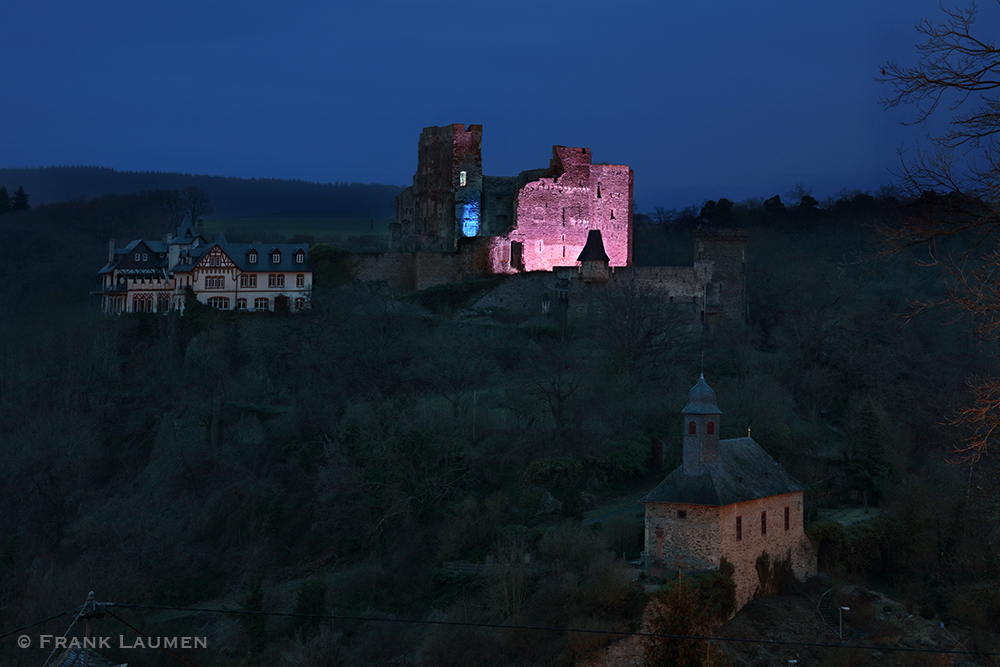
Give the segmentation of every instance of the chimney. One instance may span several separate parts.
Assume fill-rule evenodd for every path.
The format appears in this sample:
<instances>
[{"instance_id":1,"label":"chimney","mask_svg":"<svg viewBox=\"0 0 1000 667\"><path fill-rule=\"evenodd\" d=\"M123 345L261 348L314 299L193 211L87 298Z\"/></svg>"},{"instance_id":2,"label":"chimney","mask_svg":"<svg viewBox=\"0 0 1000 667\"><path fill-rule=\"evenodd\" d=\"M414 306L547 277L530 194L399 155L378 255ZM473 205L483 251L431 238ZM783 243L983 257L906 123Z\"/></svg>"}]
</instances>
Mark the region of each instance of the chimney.
<instances>
[{"instance_id":1,"label":"chimney","mask_svg":"<svg viewBox=\"0 0 1000 667\"><path fill-rule=\"evenodd\" d=\"M109 254L108 263L113 264L115 260L115 239L111 238L109 241Z\"/></svg>"}]
</instances>

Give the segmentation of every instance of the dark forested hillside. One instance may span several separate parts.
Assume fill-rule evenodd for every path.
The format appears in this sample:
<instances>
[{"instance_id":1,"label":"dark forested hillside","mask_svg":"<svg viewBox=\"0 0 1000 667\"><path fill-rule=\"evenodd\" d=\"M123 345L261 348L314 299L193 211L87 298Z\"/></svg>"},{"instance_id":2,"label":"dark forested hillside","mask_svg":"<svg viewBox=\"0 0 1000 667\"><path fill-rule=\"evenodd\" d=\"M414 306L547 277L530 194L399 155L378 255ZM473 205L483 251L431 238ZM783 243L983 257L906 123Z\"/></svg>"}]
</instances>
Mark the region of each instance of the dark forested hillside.
<instances>
[{"instance_id":1,"label":"dark forested hillside","mask_svg":"<svg viewBox=\"0 0 1000 667\"><path fill-rule=\"evenodd\" d=\"M392 217L394 213L394 199L403 186L351 183L315 183L299 180L251 179L159 172L121 172L104 167L67 166L36 168L0 168L0 186L5 185L12 191L20 185L30 194L32 205L92 198L107 194L124 194L158 190L181 190L193 185L207 193L215 210L215 217L228 218L306 212L346 218Z\"/></svg>"},{"instance_id":2,"label":"dark forested hillside","mask_svg":"<svg viewBox=\"0 0 1000 667\"><path fill-rule=\"evenodd\" d=\"M747 267L751 322L698 340L676 333L625 349L612 295L603 316L564 330L469 322L364 288L318 284L311 313L293 317L223 312L192 306L184 317L147 314L104 319L85 289L106 254L106 238L158 234L165 221L142 195L43 206L2 216L0 339L0 604L3 632L68 609L94 589L99 599L126 603L314 613L609 630L635 628L646 596L624 559L639 554L642 526L632 511L584 526L581 520L632 505L680 461L679 415L689 389L703 370L718 395L724 437L752 436L808 488L806 509L821 568L838 578L857 577L885 586L921 613L983 631L995 629L1000 607L995 597L1000 497L988 459L971 468L947 462L963 434L949 423L966 400L966 376L991 369L996 360L944 311L915 312L913 300L934 301L943 291L941 278L918 267L912 254L882 257L870 206L862 212L815 206L793 211L736 206L727 222L751 228ZM119 610L149 634L205 635L211 649L191 656L198 665L570 665L608 640L607 636L478 628L302 620ZM684 225L646 226L636 231L636 253L654 261L692 246ZM3 665L40 665L45 655L0 643ZM847 526L823 518L834 511L870 511L869 520ZM857 599L856 631L876 621L877 610ZM131 633L109 617L93 625L100 637ZM171 657L148 651L142 664L169 665ZM37 630L60 635L66 618ZM133 661L136 654L112 650L107 657ZM848 664L816 655L812 664Z\"/></svg>"}]
</instances>

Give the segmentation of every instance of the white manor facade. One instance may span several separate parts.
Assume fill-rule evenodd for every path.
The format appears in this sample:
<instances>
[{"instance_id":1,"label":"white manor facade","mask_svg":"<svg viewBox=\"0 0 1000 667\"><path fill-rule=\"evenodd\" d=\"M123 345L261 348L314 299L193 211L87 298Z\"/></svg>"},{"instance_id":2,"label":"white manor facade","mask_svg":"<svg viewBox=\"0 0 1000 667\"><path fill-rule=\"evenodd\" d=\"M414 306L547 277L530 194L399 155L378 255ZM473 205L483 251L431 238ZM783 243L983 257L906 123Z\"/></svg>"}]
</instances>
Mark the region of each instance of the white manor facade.
<instances>
[{"instance_id":1,"label":"white manor facade","mask_svg":"<svg viewBox=\"0 0 1000 667\"><path fill-rule=\"evenodd\" d=\"M212 243L207 241L185 222L171 235L167 235L162 241L134 240L122 248L116 247L114 239L110 240L108 263L100 270L101 286L95 294L101 295L103 311L108 314L147 312L163 313L172 310L182 311L189 291L203 304L217 309L256 312L273 311L296 312L309 308L313 277L306 244L230 244L221 233Z\"/></svg>"}]
</instances>

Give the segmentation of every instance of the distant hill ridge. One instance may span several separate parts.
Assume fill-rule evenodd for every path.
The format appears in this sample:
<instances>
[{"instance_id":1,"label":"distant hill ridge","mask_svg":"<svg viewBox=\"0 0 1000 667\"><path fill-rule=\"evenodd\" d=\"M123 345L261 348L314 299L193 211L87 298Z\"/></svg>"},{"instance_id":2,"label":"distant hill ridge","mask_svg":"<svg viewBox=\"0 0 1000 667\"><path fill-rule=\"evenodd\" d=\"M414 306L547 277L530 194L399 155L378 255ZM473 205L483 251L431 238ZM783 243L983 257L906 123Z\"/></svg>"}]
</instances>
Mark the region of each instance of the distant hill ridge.
<instances>
[{"instance_id":1,"label":"distant hill ridge","mask_svg":"<svg viewBox=\"0 0 1000 667\"><path fill-rule=\"evenodd\" d=\"M0 186L6 185L10 192L23 185L33 206L55 202L94 198L107 194L121 194L160 189L177 190L193 185L205 191L210 197L216 218L229 218L277 215L311 217L394 217L394 198L404 187L394 185L350 183L317 183L305 181L268 178L242 178L186 174L171 172L120 172L112 168L87 166L58 166L34 168L0 168Z\"/></svg>"}]
</instances>

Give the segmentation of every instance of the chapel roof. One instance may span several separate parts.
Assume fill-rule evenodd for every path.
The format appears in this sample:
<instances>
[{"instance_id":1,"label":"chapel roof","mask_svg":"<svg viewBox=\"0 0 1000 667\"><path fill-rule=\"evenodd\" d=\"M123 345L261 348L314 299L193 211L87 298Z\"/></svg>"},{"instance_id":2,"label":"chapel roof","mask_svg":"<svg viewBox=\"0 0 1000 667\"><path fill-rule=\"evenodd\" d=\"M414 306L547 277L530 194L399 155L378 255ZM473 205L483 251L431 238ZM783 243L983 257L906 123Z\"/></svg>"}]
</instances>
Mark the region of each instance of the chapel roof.
<instances>
[{"instance_id":1,"label":"chapel roof","mask_svg":"<svg viewBox=\"0 0 1000 667\"><path fill-rule=\"evenodd\" d=\"M718 441L718 464L705 467L700 475L685 475L681 465L641 500L646 503L655 502L715 506L721 506L806 490L750 437L744 437Z\"/></svg>"},{"instance_id":2,"label":"chapel roof","mask_svg":"<svg viewBox=\"0 0 1000 667\"><path fill-rule=\"evenodd\" d=\"M683 410L683 414L722 414L717 405L715 392L707 385L703 373L694 387L690 390L687 404Z\"/></svg>"}]
</instances>

